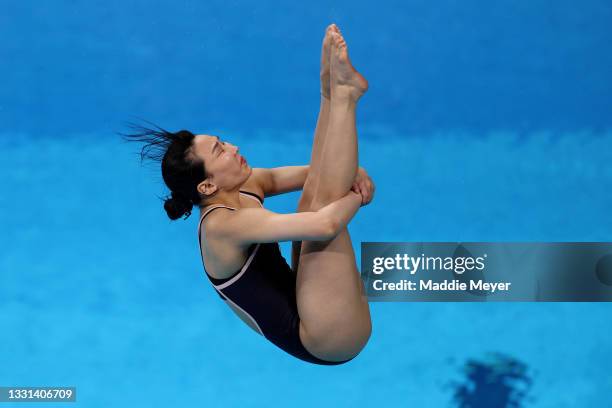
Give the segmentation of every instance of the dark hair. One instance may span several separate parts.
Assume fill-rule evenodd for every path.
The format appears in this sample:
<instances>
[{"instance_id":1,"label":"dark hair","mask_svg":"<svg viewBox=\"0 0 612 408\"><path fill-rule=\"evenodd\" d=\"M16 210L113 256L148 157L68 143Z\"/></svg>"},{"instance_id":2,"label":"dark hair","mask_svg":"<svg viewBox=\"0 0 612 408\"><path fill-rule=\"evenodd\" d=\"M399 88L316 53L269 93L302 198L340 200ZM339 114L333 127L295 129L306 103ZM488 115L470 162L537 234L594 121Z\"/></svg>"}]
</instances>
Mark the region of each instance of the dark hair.
<instances>
[{"instance_id":1,"label":"dark hair","mask_svg":"<svg viewBox=\"0 0 612 408\"><path fill-rule=\"evenodd\" d=\"M184 216L185 219L189 217L194 204L199 204L202 198L196 187L207 177L203 161L192 152L193 141L195 137L193 133L187 130L182 130L172 133L152 123L157 129L152 129L132 123L126 123L134 132L126 134L119 133L126 142L145 142L140 153L141 163L145 159L161 162L161 170L163 179L172 194L164 199L164 208L172 221Z\"/></svg>"}]
</instances>

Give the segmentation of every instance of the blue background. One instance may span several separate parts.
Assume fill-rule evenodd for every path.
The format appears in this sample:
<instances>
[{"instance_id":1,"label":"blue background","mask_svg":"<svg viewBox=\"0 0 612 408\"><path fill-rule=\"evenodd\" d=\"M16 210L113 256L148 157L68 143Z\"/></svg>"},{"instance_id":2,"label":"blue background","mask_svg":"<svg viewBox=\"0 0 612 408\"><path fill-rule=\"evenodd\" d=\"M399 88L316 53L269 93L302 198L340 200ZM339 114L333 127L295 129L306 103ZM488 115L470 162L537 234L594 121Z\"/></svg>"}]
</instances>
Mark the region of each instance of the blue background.
<instances>
[{"instance_id":1,"label":"blue background","mask_svg":"<svg viewBox=\"0 0 612 408\"><path fill-rule=\"evenodd\" d=\"M0 345L0 385L72 385L78 388L78 405L89 407L126 406L327 406L510 407L512 398L492 403L501 394L468 374L473 361L488 363L490 353L499 352L528 367L522 376L532 381L527 397L516 396L516 406L551 407L606 406L612 404L610 313L608 304L483 303L479 304L372 303L373 335L360 356L343 367L316 367L291 358L252 332L218 299L203 273L196 236L197 217L170 223L158 198L166 194L158 166L139 166L137 146L122 143L115 132L127 130L122 124L139 116L169 129L216 134L238 145L252 167L307 164L318 110L320 45L326 24L337 22L345 36L354 65L371 83L358 108L360 161L378 186L374 202L362 208L349 227L358 258L360 241L611 241L612 55L610 51L612 7L607 1L440 1L314 2L290 5L285 2L107 1L3 2L0 17L0 142L3 193L0 197ZM282 213L296 210L298 193L265 200L268 208ZM459 384L469 384L473 401L458 394Z\"/></svg>"}]
</instances>

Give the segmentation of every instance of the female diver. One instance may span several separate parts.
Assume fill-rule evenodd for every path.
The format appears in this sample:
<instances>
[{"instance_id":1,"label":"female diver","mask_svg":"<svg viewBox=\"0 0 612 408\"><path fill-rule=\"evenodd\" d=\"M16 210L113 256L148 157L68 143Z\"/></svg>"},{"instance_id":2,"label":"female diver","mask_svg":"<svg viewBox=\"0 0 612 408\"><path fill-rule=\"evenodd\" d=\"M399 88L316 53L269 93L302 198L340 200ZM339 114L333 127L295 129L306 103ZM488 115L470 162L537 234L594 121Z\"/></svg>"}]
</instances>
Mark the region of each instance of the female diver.
<instances>
[{"instance_id":1,"label":"female diver","mask_svg":"<svg viewBox=\"0 0 612 408\"><path fill-rule=\"evenodd\" d=\"M313 364L336 365L349 361L363 349L372 333L369 306L357 268L351 241L346 227L361 205L369 204L373 195L374 185L363 169L358 167L358 148L355 117L357 101L367 91L368 83L353 67L349 59L346 43L336 25L327 27L322 47L321 76L321 104L314 137L310 166L292 166L267 169L250 167L234 145L210 135L195 135L185 130L172 133L158 127L154 130L136 126L138 133L123 135L129 141L149 142L142 148L141 156L161 161L163 179L172 193L163 206L172 220L189 215L194 204L200 207L198 234L203 265L206 273L219 295L238 316L254 330L291 355ZM303 189L296 214L279 214L263 209L263 197ZM292 241L292 268L288 265L279 250L278 241Z\"/></svg>"}]
</instances>

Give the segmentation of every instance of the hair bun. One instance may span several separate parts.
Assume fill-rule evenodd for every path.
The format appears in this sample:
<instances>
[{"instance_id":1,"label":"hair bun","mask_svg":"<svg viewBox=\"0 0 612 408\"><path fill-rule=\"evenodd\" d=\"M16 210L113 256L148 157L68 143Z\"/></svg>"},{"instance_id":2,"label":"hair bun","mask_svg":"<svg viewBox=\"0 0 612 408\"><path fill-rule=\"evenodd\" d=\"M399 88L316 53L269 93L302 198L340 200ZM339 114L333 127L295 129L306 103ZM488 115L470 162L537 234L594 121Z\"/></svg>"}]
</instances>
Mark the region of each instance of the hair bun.
<instances>
[{"instance_id":1,"label":"hair bun","mask_svg":"<svg viewBox=\"0 0 612 408\"><path fill-rule=\"evenodd\" d=\"M164 201L164 208L168 215L171 220L175 220L184 216L185 216L185 219L190 216L193 205L192 201L187 198L180 193L172 192L171 197Z\"/></svg>"}]
</instances>

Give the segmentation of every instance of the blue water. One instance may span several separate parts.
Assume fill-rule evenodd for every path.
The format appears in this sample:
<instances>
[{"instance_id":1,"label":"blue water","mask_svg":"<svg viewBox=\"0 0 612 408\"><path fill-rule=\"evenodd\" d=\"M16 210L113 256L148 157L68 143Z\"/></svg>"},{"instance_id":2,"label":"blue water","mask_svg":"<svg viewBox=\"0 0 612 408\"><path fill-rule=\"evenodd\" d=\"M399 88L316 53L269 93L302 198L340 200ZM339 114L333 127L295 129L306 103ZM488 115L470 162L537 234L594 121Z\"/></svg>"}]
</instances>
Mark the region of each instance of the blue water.
<instances>
[{"instance_id":1,"label":"blue water","mask_svg":"<svg viewBox=\"0 0 612 408\"><path fill-rule=\"evenodd\" d=\"M360 356L342 367L311 366L284 354L252 332L220 301L203 275L196 237L197 217L170 223L157 197L166 194L158 167L139 165L136 146L122 144L113 133L135 114L170 128L217 134L235 143L254 168L308 163L317 109L320 34L328 22L336 20L345 34L355 64L370 81L371 89L359 104L360 161L378 185L373 203L361 209L349 227L358 258L360 241L612 241L612 114L612 60L607 48L612 7L606 2L523 2L376 2L376 7L365 2L249 4L237 2L108 2L100 4L62 1L35 5L27 2L4 5L0 19L1 51L0 140L2 185L0 224L0 386L76 385L79 407L258 406L555 407L604 407L612 405L610 305L587 303L371 303L373 335ZM266 199L266 208L281 212L295 211L298 193ZM496 372L494 384L484 382L483 374ZM283 253L289 258L289 244L282 244Z\"/></svg>"}]
</instances>

